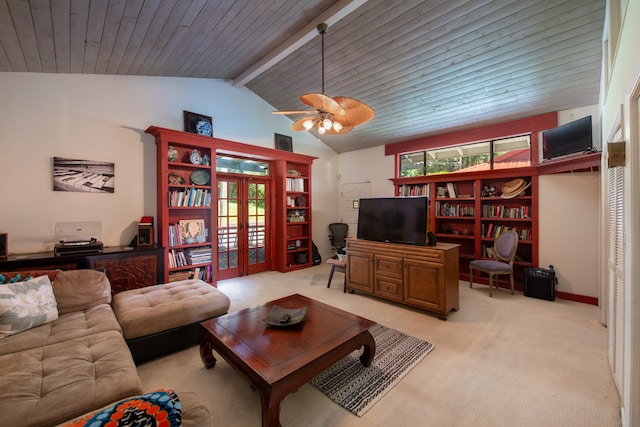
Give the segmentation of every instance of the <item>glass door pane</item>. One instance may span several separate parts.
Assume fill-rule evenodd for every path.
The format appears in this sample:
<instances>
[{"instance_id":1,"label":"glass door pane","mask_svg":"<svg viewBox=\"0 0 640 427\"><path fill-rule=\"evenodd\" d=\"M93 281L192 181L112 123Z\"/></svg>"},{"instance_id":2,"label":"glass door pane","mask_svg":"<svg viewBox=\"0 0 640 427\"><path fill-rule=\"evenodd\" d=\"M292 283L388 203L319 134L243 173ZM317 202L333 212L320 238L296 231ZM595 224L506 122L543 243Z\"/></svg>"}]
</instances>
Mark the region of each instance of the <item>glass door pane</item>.
<instances>
[{"instance_id":1,"label":"glass door pane","mask_svg":"<svg viewBox=\"0 0 640 427\"><path fill-rule=\"evenodd\" d=\"M268 269L267 256L267 215L266 204L267 182L262 180L252 179L248 182L247 201L247 214L248 234L247 238L248 258L248 273L251 274Z\"/></svg>"},{"instance_id":2,"label":"glass door pane","mask_svg":"<svg viewBox=\"0 0 640 427\"><path fill-rule=\"evenodd\" d=\"M239 202L239 180L218 180L218 271L220 279L232 277L236 277L240 275L239 266L239 220L238 212Z\"/></svg>"}]
</instances>

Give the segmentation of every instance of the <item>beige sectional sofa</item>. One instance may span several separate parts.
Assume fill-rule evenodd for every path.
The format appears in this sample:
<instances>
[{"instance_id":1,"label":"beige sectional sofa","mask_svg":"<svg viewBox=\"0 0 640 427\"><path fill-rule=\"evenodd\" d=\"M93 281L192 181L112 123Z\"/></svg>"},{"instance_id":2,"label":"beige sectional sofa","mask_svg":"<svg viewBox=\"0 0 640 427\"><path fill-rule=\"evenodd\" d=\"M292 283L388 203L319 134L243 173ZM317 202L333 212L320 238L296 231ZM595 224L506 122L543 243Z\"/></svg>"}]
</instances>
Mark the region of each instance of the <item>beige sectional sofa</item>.
<instances>
[{"instance_id":1,"label":"beige sectional sofa","mask_svg":"<svg viewBox=\"0 0 640 427\"><path fill-rule=\"evenodd\" d=\"M123 336L122 329L111 306L112 297L110 284L105 274L92 270L48 271L57 307L57 319L0 338L0 412L2 418L0 424L14 427L21 426L53 426L143 392L132 356ZM183 425L204 426L210 425L209 411L190 394L185 394L183 404ZM4 319L4 328L8 328L5 314Z\"/></svg>"}]
</instances>

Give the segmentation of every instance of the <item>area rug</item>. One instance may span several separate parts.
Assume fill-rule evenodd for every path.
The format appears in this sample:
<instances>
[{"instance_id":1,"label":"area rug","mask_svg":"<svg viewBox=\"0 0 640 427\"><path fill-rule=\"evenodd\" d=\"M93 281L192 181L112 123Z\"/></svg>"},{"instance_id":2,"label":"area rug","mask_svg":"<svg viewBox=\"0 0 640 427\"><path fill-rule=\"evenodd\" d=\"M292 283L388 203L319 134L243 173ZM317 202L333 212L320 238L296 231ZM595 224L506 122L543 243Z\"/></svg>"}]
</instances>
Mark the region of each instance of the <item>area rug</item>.
<instances>
[{"instance_id":1,"label":"area rug","mask_svg":"<svg viewBox=\"0 0 640 427\"><path fill-rule=\"evenodd\" d=\"M428 342L405 334L399 331L380 325L376 325L369 330L376 342L376 351L373 362L369 367L363 367L359 359L363 349L355 351L313 379L310 383L331 399L356 415L361 417L380 399L388 392L419 362L434 349L434 345Z\"/></svg>"}]
</instances>

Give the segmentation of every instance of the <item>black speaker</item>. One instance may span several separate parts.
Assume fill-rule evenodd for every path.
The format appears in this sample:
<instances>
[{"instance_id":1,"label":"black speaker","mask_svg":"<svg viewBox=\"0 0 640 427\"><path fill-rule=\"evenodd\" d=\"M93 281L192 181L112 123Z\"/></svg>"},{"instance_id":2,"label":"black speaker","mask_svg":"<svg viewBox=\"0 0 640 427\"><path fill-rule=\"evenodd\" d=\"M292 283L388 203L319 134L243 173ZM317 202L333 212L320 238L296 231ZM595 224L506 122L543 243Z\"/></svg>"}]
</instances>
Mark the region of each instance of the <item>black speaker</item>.
<instances>
[{"instance_id":1,"label":"black speaker","mask_svg":"<svg viewBox=\"0 0 640 427\"><path fill-rule=\"evenodd\" d=\"M551 301L555 300L555 287L557 280L552 265L550 269L534 268L525 268L524 273L525 276L524 291L525 296L548 300Z\"/></svg>"},{"instance_id":2,"label":"black speaker","mask_svg":"<svg viewBox=\"0 0 640 427\"><path fill-rule=\"evenodd\" d=\"M427 235L428 240L427 245L430 246L434 246L437 244L437 240L435 234L431 232L428 232Z\"/></svg>"},{"instance_id":3,"label":"black speaker","mask_svg":"<svg viewBox=\"0 0 640 427\"><path fill-rule=\"evenodd\" d=\"M137 246L152 246L154 243L154 228L150 226L146 226L140 225L138 231Z\"/></svg>"},{"instance_id":4,"label":"black speaker","mask_svg":"<svg viewBox=\"0 0 640 427\"><path fill-rule=\"evenodd\" d=\"M0 233L0 259L5 258L7 258L8 254L8 234L6 233Z\"/></svg>"}]
</instances>

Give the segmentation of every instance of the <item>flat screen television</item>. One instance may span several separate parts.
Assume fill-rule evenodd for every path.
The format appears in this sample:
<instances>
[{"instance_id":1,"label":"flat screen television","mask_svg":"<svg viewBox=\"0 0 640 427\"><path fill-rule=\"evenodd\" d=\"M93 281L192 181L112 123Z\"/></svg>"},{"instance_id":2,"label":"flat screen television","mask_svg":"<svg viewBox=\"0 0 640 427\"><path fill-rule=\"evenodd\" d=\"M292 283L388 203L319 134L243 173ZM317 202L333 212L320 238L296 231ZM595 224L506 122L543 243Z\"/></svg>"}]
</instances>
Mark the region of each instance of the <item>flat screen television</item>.
<instances>
[{"instance_id":1,"label":"flat screen television","mask_svg":"<svg viewBox=\"0 0 640 427\"><path fill-rule=\"evenodd\" d=\"M357 234L357 239L424 246L427 242L427 227L428 197L389 197L387 198L368 198L360 199L359 204Z\"/></svg>"},{"instance_id":2,"label":"flat screen television","mask_svg":"<svg viewBox=\"0 0 640 427\"><path fill-rule=\"evenodd\" d=\"M590 151L593 151L592 128L592 119L590 115L581 119L547 130L542 133L543 157L546 160L566 155Z\"/></svg>"}]
</instances>

